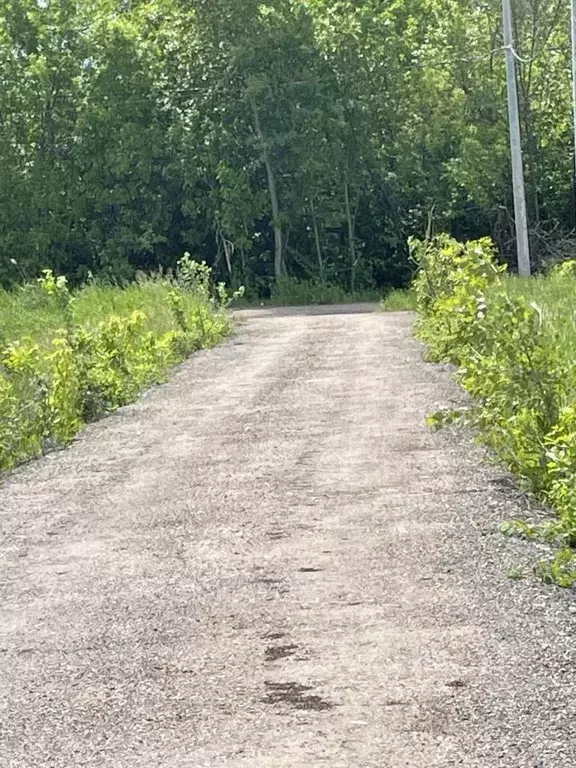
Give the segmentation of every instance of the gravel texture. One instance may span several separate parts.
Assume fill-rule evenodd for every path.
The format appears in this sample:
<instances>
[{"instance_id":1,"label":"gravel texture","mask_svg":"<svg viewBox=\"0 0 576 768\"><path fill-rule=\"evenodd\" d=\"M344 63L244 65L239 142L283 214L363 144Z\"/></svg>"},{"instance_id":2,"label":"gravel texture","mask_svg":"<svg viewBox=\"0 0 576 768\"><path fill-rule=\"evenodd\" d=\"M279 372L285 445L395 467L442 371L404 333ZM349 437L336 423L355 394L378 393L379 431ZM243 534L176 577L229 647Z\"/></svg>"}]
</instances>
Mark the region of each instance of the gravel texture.
<instances>
[{"instance_id":1,"label":"gravel texture","mask_svg":"<svg viewBox=\"0 0 576 768\"><path fill-rule=\"evenodd\" d=\"M462 399L447 369L423 363L408 314L378 314L365 307L245 311L236 338L183 364L170 383L152 391L136 404L87 429L74 445L11 474L0 489L0 768L323 768L495 768L574 768L576 764L576 651L574 594L530 580L512 581L504 575L508 567L531 562L540 554L535 545L501 537L499 522L526 513L527 502L498 468L489 466L467 437L428 431L426 413Z\"/></svg>"}]
</instances>

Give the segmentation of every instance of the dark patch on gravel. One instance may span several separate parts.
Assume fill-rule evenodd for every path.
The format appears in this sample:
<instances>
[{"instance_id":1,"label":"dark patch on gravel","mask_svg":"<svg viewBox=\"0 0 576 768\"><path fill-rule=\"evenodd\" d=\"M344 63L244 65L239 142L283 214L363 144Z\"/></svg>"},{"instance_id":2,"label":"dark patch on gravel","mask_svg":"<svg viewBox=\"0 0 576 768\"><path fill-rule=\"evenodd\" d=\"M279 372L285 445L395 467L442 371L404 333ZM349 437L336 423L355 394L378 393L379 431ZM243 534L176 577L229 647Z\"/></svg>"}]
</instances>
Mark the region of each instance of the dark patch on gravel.
<instances>
[{"instance_id":1,"label":"dark patch on gravel","mask_svg":"<svg viewBox=\"0 0 576 768\"><path fill-rule=\"evenodd\" d=\"M268 662L274 662L280 659L288 658L294 656L298 650L298 646L291 644L290 645L272 646L268 647L265 652L265 660Z\"/></svg>"},{"instance_id":2,"label":"dark patch on gravel","mask_svg":"<svg viewBox=\"0 0 576 768\"><path fill-rule=\"evenodd\" d=\"M279 540L284 539L289 537L288 533L284 531L272 531L267 534L267 535L269 539L274 540Z\"/></svg>"},{"instance_id":3,"label":"dark patch on gravel","mask_svg":"<svg viewBox=\"0 0 576 768\"><path fill-rule=\"evenodd\" d=\"M265 683L268 693L263 701L268 704L274 705L283 704L287 704L296 709L311 711L326 711L334 708L334 704L317 695L307 693L314 688L293 682L281 683L273 683L268 681Z\"/></svg>"}]
</instances>

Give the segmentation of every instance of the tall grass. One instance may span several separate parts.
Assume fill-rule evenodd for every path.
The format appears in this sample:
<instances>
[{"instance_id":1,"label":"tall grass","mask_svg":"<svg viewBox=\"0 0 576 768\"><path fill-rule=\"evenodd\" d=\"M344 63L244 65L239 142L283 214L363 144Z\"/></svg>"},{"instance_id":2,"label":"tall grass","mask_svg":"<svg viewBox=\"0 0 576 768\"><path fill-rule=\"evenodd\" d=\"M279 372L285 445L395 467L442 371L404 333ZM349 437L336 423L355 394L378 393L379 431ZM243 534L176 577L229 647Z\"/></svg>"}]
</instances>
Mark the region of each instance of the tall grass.
<instances>
[{"instance_id":1,"label":"tall grass","mask_svg":"<svg viewBox=\"0 0 576 768\"><path fill-rule=\"evenodd\" d=\"M504 278L504 283L507 293L511 298L522 297L532 303L540 314L543 326L555 330L554 335L563 353L576 367L576 279L560 274L551 274L544 276L537 276L530 278L522 278L509 276Z\"/></svg>"},{"instance_id":2,"label":"tall grass","mask_svg":"<svg viewBox=\"0 0 576 768\"><path fill-rule=\"evenodd\" d=\"M276 280L271 297L271 304L276 305L296 306L301 305L323 305L379 302L381 295L376 291L365 291L349 292L340 286L328 283L322 283L310 280L298 280L285 276Z\"/></svg>"},{"instance_id":3,"label":"tall grass","mask_svg":"<svg viewBox=\"0 0 576 768\"><path fill-rule=\"evenodd\" d=\"M169 368L196 350L216 344L231 328L225 308L229 300L222 285L216 287L214 298L210 281L210 269L186 256L180 263L177 279L146 278L124 288L95 283L71 293L64 278L57 278L49 271L40 279L9 292L0 292L0 471L7 470L56 446L66 445L85 424L132 401L146 388L165 379Z\"/></svg>"},{"instance_id":4,"label":"tall grass","mask_svg":"<svg viewBox=\"0 0 576 768\"><path fill-rule=\"evenodd\" d=\"M146 278L125 287L95 283L74 291L70 308L73 324L94 326L110 315L127 316L136 311L142 311L146 315L145 330L160 334L167 332L174 326L173 313L168 299L169 285L161 280ZM50 344L56 331L67 324L66 311L62 305L52 300L34 285L30 284L11 291L0 290L0 344L6 344L27 337L44 347ZM195 301L191 294L184 299L190 306Z\"/></svg>"},{"instance_id":5,"label":"tall grass","mask_svg":"<svg viewBox=\"0 0 576 768\"><path fill-rule=\"evenodd\" d=\"M415 311L417 307L416 297L414 292L412 290L396 289L388 293L382 301L380 305L380 309L385 312Z\"/></svg>"}]
</instances>

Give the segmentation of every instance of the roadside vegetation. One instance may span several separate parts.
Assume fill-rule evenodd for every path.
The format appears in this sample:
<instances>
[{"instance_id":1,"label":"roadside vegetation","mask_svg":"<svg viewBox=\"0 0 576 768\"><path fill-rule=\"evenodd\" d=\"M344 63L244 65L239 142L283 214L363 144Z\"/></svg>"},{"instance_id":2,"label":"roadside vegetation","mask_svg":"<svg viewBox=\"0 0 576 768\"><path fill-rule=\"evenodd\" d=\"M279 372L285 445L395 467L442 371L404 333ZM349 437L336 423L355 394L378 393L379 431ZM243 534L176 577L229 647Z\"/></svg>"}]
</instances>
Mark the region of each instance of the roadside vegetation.
<instances>
[{"instance_id":1,"label":"roadside vegetation","mask_svg":"<svg viewBox=\"0 0 576 768\"><path fill-rule=\"evenodd\" d=\"M230 331L230 322L226 309L230 300L223 286L211 286L211 269L186 257L180 261L176 275L143 276L133 284L123 287L96 282L71 292L65 278L46 269L41 278L0 294L0 470L5 471L50 449L67 445L84 425L134 400L146 388L165 379L169 369L196 350L214 345Z\"/></svg>"},{"instance_id":2,"label":"roadside vegetation","mask_svg":"<svg viewBox=\"0 0 576 768\"><path fill-rule=\"evenodd\" d=\"M386 312L401 311L415 311L417 308L416 295L412 289L395 289L388 293L381 302L380 307L381 310Z\"/></svg>"},{"instance_id":3,"label":"roadside vegetation","mask_svg":"<svg viewBox=\"0 0 576 768\"><path fill-rule=\"evenodd\" d=\"M333 283L320 282L316 280L300 280L286 276L282 276L275 281L271 289L269 298L261 298L251 294L247 295L243 293L232 305L236 308L259 306L293 306L365 303L378 303L382 297L382 292L374 289L352 292L341 286Z\"/></svg>"},{"instance_id":4,"label":"roadside vegetation","mask_svg":"<svg viewBox=\"0 0 576 768\"><path fill-rule=\"evenodd\" d=\"M459 416L476 428L480 439L508 469L514 473L523 487L542 503L550 513L545 520L530 521L516 520L507 522L502 529L506 533L534 537L550 543L554 549L550 559L536 564L536 571L541 578L567 587L576 583L576 338L576 261L567 261L553 269L549 275L527 280L509 277L505 267L497 265L494 245L487 239L462 244L445 235L426 242L412 241L413 252L421 268L415 284L419 314L418 335L426 343L430 360L454 363L458 369L458 380L473 398L474 405L464 413L441 413L430 416L430 424L437 427Z\"/></svg>"}]
</instances>

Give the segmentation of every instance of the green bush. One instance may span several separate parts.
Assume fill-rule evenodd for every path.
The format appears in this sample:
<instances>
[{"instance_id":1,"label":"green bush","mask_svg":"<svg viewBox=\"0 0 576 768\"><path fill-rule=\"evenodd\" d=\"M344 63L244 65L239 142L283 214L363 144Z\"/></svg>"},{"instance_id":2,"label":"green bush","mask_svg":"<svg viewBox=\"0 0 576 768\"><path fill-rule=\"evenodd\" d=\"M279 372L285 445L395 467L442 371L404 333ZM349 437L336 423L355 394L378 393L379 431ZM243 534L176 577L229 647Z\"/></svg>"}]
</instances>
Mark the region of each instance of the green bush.
<instances>
[{"instance_id":1,"label":"green bush","mask_svg":"<svg viewBox=\"0 0 576 768\"><path fill-rule=\"evenodd\" d=\"M212 295L210 270L185 258L175 278L149 278L125 289L109 286L90 286L73 295L64 281L47 270L37 283L20 289L16 295L23 298L14 327L22 327L28 318L34 335L6 341L0 351L0 470L6 470L53 447L67 445L86 423L132 401L146 388L165 379L168 369L197 349L214 345L231 330L225 307L230 299L220 285ZM9 305L15 312L18 305L5 293ZM36 323L36 313L40 314L45 327ZM107 314L112 305L119 311Z\"/></svg>"},{"instance_id":2,"label":"green bush","mask_svg":"<svg viewBox=\"0 0 576 768\"><path fill-rule=\"evenodd\" d=\"M451 362L458 366L458 379L476 402L468 417L478 429L479 436L534 495L555 511L556 517L541 525L531 527L520 521L514 522L507 528L557 542L562 549L552 562L538 565L538 574L566 586L576 579L573 549L576 545L576 363L572 356L573 345L566 344L566 325L573 322L573 315L567 313L562 322L551 322L549 312L518 290L510 290L513 284L496 262L493 245L487 239L463 244L444 235L428 242L412 241L411 248L420 268L415 284L419 314L418 334L426 344L431 359ZM557 291L557 282L571 280L565 270L547 279L552 291Z\"/></svg>"}]
</instances>

